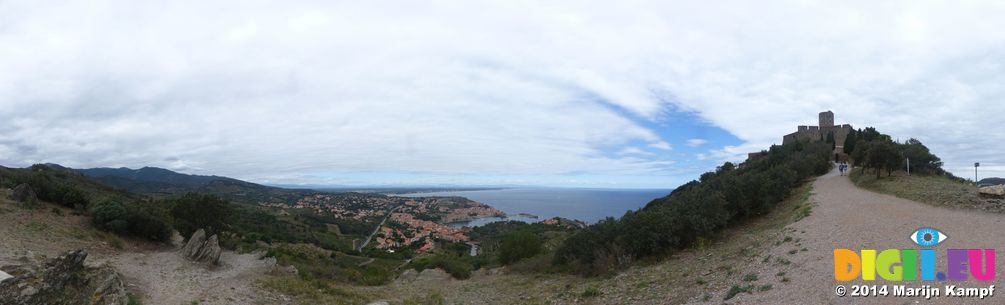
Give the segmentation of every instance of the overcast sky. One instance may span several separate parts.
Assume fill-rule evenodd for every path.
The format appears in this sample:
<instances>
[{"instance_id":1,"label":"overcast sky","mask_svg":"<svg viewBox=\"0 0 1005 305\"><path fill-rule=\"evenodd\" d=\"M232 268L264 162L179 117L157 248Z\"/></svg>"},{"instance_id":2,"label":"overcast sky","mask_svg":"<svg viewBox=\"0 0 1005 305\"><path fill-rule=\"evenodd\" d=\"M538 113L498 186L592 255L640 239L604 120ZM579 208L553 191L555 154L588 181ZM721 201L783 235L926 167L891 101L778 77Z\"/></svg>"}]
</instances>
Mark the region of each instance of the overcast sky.
<instances>
[{"instance_id":1,"label":"overcast sky","mask_svg":"<svg viewBox=\"0 0 1005 305\"><path fill-rule=\"evenodd\" d=\"M768 147L800 125L815 125L818 111L834 110L837 123L872 126L899 139L918 138L945 160L947 170L972 178L974 161L980 161L982 175L1005 176L1005 132L1000 131L1005 110L1005 7L1001 1L735 1L544 1L86 1L0 1L0 164L11 167L50 161L72 167L163 167L187 173L223 175L263 183L301 183L343 185L404 184L510 184L605 187L674 187L725 161L742 161L746 153Z\"/></svg>"}]
</instances>

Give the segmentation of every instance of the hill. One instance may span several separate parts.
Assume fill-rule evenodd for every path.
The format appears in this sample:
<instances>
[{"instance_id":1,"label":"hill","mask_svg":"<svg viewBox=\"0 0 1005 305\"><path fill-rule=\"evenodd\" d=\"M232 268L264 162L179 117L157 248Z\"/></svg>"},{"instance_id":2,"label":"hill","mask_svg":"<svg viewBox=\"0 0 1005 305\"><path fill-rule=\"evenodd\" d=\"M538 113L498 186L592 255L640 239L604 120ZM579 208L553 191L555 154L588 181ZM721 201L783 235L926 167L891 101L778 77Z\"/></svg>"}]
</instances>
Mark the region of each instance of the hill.
<instances>
[{"instance_id":1,"label":"hill","mask_svg":"<svg viewBox=\"0 0 1005 305\"><path fill-rule=\"evenodd\" d=\"M280 202L289 203L305 196L317 192L309 189L286 189L262 185L227 177L184 174L161 168L153 167L145 167L138 169L132 169L124 168L102 168L76 169L76 171L94 180L111 187L126 190L130 192L164 196L192 192L216 195L228 200L240 203ZM51 167L59 165L48 165Z\"/></svg>"},{"instance_id":2,"label":"hill","mask_svg":"<svg viewBox=\"0 0 1005 305\"><path fill-rule=\"evenodd\" d=\"M1005 184L1005 178L991 177L987 178L984 178L977 182L978 186L983 186L998 185Z\"/></svg>"},{"instance_id":3,"label":"hill","mask_svg":"<svg viewBox=\"0 0 1005 305\"><path fill-rule=\"evenodd\" d=\"M209 176L182 174L166 169L154 167L145 167L138 169L123 168L100 168L80 169L76 170L93 179L111 186L135 192L153 193L158 192L169 192L173 193L175 189L187 190L204 186L215 180L237 180L231 178L216 176Z\"/></svg>"}]
</instances>

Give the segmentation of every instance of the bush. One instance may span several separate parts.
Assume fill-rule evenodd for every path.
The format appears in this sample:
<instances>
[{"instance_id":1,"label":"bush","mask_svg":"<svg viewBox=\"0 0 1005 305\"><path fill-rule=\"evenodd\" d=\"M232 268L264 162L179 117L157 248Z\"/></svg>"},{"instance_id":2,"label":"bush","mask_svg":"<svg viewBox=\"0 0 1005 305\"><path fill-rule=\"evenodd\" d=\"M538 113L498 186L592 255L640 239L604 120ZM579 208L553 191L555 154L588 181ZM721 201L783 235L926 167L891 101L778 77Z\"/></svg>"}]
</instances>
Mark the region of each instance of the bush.
<instances>
[{"instance_id":1,"label":"bush","mask_svg":"<svg viewBox=\"0 0 1005 305\"><path fill-rule=\"evenodd\" d=\"M699 181L692 181L677 188L666 197L654 200L640 210L627 212L621 219L608 218L577 232L564 241L554 256L553 264L569 266L578 271L589 274L600 274L631 263L639 258L669 254L678 249L692 246L700 240L705 240L735 220L762 215L768 212L778 203L788 197L790 192L807 178L825 173L830 170L830 159L833 149L830 144L799 142L780 146L773 146L760 157L751 159L739 166L727 162L714 171L702 174Z\"/></svg>"},{"instance_id":2,"label":"bush","mask_svg":"<svg viewBox=\"0 0 1005 305\"><path fill-rule=\"evenodd\" d=\"M41 200L80 210L86 209L90 203L88 196L82 191L73 185L58 177L66 174L51 169L43 165L36 165L31 167L32 172L22 175L13 181L17 183L26 183L30 185L36 193L36 196Z\"/></svg>"},{"instance_id":3,"label":"bush","mask_svg":"<svg viewBox=\"0 0 1005 305\"><path fill-rule=\"evenodd\" d=\"M600 290L594 287L589 287L585 289L581 295L582 298L591 298L599 296L602 294Z\"/></svg>"},{"instance_id":4,"label":"bush","mask_svg":"<svg viewBox=\"0 0 1005 305\"><path fill-rule=\"evenodd\" d=\"M755 287L752 285L747 285L743 286L733 285L726 293L726 294L723 299L723 300L727 300L731 299L740 293L748 293Z\"/></svg>"},{"instance_id":5,"label":"bush","mask_svg":"<svg viewBox=\"0 0 1005 305\"><path fill-rule=\"evenodd\" d=\"M127 220L129 225L128 229L129 233L135 236L155 241L164 241L169 240L173 233L173 229L169 222L169 218L163 210L152 203L147 204L138 204L127 208L128 213Z\"/></svg>"},{"instance_id":6,"label":"bush","mask_svg":"<svg viewBox=\"0 0 1005 305\"><path fill-rule=\"evenodd\" d=\"M92 222L96 227L119 234L123 234L128 231L129 225L127 218L128 214L125 208L121 203L113 201L104 201L92 207L89 211L92 217Z\"/></svg>"},{"instance_id":7,"label":"bush","mask_svg":"<svg viewBox=\"0 0 1005 305\"><path fill-rule=\"evenodd\" d=\"M531 257L540 253L542 249L542 240L535 234L525 230L520 230L504 236L499 251L499 259L502 264L508 265L522 259Z\"/></svg>"},{"instance_id":8,"label":"bush","mask_svg":"<svg viewBox=\"0 0 1005 305\"><path fill-rule=\"evenodd\" d=\"M452 257L440 255L429 257L425 257L413 260L412 265L413 269L421 272L421 270L438 268L442 269L456 279L465 279L470 278L472 272L475 268L465 257Z\"/></svg>"}]
</instances>

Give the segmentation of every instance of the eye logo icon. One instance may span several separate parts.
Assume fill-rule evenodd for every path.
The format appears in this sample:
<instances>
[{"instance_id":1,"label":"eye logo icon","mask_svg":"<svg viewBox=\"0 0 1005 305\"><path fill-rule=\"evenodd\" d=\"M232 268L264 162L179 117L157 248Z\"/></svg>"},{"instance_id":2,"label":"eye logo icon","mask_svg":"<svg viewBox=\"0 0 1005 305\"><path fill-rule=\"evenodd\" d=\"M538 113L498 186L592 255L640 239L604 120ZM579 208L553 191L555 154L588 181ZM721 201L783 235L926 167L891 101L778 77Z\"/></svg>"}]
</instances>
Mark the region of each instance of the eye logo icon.
<instances>
[{"instance_id":1,"label":"eye logo icon","mask_svg":"<svg viewBox=\"0 0 1005 305\"><path fill-rule=\"evenodd\" d=\"M948 236L941 232L933 228L929 227L922 227L917 230L911 234L910 239L918 245L922 247L932 247L946 240Z\"/></svg>"}]
</instances>

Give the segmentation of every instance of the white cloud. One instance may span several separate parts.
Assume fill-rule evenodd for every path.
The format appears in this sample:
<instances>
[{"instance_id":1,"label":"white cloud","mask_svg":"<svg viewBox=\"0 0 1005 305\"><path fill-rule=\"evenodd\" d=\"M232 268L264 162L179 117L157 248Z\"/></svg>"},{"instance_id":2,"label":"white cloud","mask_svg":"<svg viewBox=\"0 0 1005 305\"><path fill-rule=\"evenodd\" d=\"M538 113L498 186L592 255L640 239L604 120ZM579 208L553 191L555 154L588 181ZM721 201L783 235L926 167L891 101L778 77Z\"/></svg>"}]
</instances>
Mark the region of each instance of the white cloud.
<instances>
[{"instance_id":1,"label":"white cloud","mask_svg":"<svg viewBox=\"0 0 1005 305\"><path fill-rule=\"evenodd\" d=\"M657 141L649 144L648 146L654 148L662 150L671 150L673 146L666 142L662 141Z\"/></svg>"},{"instance_id":2,"label":"white cloud","mask_svg":"<svg viewBox=\"0 0 1005 305\"><path fill-rule=\"evenodd\" d=\"M694 138L693 139L689 139L686 141L686 145L691 147L695 147L703 145L709 142L706 139Z\"/></svg>"},{"instance_id":3,"label":"white cloud","mask_svg":"<svg viewBox=\"0 0 1005 305\"><path fill-rule=\"evenodd\" d=\"M648 156L655 155L654 153L643 150L637 147L627 147L622 149L617 153L620 155L641 155Z\"/></svg>"},{"instance_id":4,"label":"white cloud","mask_svg":"<svg viewBox=\"0 0 1005 305\"><path fill-rule=\"evenodd\" d=\"M918 137L946 160L948 169L963 168L975 161L1003 163L1004 133L989 132L1001 124L1005 49L1004 6L996 2L733 2L709 4L654 1L619 4L575 1L543 4L523 1L404 3L396 2L74 1L48 6L38 2L0 2L0 163L17 166L42 161L78 166L160 165L259 180L287 177L305 171L398 171L454 175L477 173L555 175L584 171L614 175L662 175L675 170L667 160L628 154L609 156L603 149L638 144L667 151L673 147L645 122L662 120L668 111L690 111L737 136L745 143L713 151L710 158L737 159L777 142L798 124L813 124L818 110L834 109L838 122L874 126L899 138Z\"/></svg>"}]
</instances>

